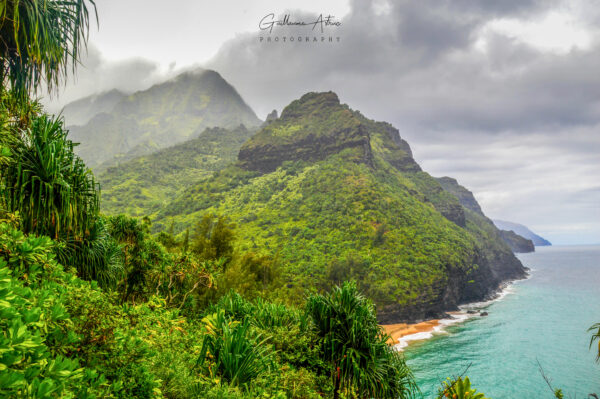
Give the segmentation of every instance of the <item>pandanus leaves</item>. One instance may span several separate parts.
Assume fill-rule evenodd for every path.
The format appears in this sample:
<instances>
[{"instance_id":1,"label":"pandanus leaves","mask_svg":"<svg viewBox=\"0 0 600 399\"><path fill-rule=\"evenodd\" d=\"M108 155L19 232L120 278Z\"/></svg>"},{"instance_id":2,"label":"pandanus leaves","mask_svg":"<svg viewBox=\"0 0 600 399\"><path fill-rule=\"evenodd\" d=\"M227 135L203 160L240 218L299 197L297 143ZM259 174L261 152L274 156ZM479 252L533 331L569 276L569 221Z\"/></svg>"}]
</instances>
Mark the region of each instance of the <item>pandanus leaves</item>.
<instances>
[{"instance_id":1,"label":"pandanus leaves","mask_svg":"<svg viewBox=\"0 0 600 399\"><path fill-rule=\"evenodd\" d=\"M72 0L68 1L44 0L0 0L0 55L2 62L0 71L3 87L8 83L18 93L25 95L38 88L43 79L46 83L48 91L52 93L72 69L73 71L81 57L81 51L87 44L90 15L88 4L96 13L94 0Z\"/></svg>"},{"instance_id":2,"label":"pandanus leaves","mask_svg":"<svg viewBox=\"0 0 600 399\"><path fill-rule=\"evenodd\" d=\"M1 169L3 184L2 191L2 199L8 211L20 213L22 230L26 231L55 238L82 239L84 235L89 234L89 229L97 217L99 206L99 192L92 173L73 152L74 144L68 139L61 120L44 114L33 119L31 125L24 133L22 138L13 150L12 161L8 166Z\"/></svg>"},{"instance_id":3,"label":"pandanus leaves","mask_svg":"<svg viewBox=\"0 0 600 399\"><path fill-rule=\"evenodd\" d=\"M312 295L307 302L306 309L313 322L316 334L320 337L323 357L331 366L331 372L334 385L334 398L339 397L340 393L354 391L365 397L386 398L390 397L401 398L412 398L417 390L412 375L401 354L386 344L388 337L383 333L377 322L374 306L366 297L359 293L354 282L348 282L339 287L335 287L329 295Z\"/></svg>"}]
</instances>

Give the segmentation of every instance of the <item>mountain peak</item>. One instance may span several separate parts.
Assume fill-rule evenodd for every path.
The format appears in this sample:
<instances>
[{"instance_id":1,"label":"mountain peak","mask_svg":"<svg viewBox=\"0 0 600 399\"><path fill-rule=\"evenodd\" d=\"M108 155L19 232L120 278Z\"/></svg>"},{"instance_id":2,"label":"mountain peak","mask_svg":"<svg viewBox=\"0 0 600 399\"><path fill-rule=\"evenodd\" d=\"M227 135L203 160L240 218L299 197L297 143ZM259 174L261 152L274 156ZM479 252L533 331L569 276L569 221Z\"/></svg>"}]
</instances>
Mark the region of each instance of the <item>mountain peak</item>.
<instances>
[{"instance_id":1,"label":"mountain peak","mask_svg":"<svg viewBox=\"0 0 600 399\"><path fill-rule=\"evenodd\" d=\"M209 69L200 68L196 68L182 72L171 79L177 81L184 81L190 79L195 79L200 78L208 80L216 80L214 81L220 80L225 81L225 79L216 71Z\"/></svg>"},{"instance_id":2,"label":"mountain peak","mask_svg":"<svg viewBox=\"0 0 600 399\"><path fill-rule=\"evenodd\" d=\"M327 92L311 92L304 94L301 98L294 101L284 108L281 115L281 119L293 119L305 116L313 113L326 111L341 106L339 99L336 93L329 91Z\"/></svg>"},{"instance_id":3,"label":"mountain peak","mask_svg":"<svg viewBox=\"0 0 600 399\"><path fill-rule=\"evenodd\" d=\"M241 167L245 169L258 171L265 173L273 171L285 161L303 161L314 162L348 149L352 149L359 161L371 164L371 148L369 142L369 130L365 124L368 120L358 113L353 111L346 105L341 104L337 95L331 92L311 92L292 102L284 108L280 118L271 121L267 124L241 148L238 159Z\"/></svg>"},{"instance_id":4,"label":"mountain peak","mask_svg":"<svg viewBox=\"0 0 600 399\"><path fill-rule=\"evenodd\" d=\"M234 88L216 71L204 69L186 71L171 79L125 97L106 112L112 116L101 120L90 119L87 124L71 129L71 136L82 144L77 149L78 153L89 165L94 167L118 158L140 155L184 141L208 127L220 127L234 129L241 124L250 127L259 126L261 122L253 111Z\"/></svg>"},{"instance_id":5,"label":"mountain peak","mask_svg":"<svg viewBox=\"0 0 600 399\"><path fill-rule=\"evenodd\" d=\"M397 129L385 122L377 122L367 118L347 105L341 103L336 93L329 92L310 92L293 101L283 109L281 117L266 123L258 133L241 147L238 159L240 168L267 173L273 171L286 161L300 161L314 162L323 160L330 156L343 152L356 162L373 166L373 153L374 147L382 157L399 170L420 171L419 167L414 160L408 143L402 140ZM371 141L372 136L376 137L374 145Z\"/></svg>"}]
</instances>

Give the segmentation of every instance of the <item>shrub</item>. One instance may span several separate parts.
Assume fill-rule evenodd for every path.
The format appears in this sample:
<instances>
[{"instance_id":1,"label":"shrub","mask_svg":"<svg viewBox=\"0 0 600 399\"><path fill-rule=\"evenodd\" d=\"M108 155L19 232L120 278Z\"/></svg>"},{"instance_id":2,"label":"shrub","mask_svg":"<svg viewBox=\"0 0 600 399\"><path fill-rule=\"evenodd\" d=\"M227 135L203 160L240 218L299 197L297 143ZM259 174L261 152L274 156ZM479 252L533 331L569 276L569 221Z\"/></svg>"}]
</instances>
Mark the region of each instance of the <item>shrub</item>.
<instances>
[{"instance_id":1,"label":"shrub","mask_svg":"<svg viewBox=\"0 0 600 399\"><path fill-rule=\"evenodd\" d=\"M271 355L268 348L265 344L268 339L261 339L261 335L253 335L249 329L249 323L235 321L227 317L225 311L221 310L214 314L207 316L203 321L207 329L202 345L201 352L197 362L198 366L207 368L212 378L219 376L234 386L244 386L261 374L266 372L270 369ZM209 356L214 366L210 367L205 365Z\"/></svg>"},{"instance_id":2,"label":"shrub","mask_svg":"<svg viewBox=\"0 0 600 399\"><path fill-rule=\"evenodd\" d=\"M476 389L471 388L471 384L468 377L460 377L454 380L449 379L443 383L444 385L440 391L438 398L442 399L446 398L457 399L486 399L484 393L478 393Z\"/></svg>"},{"instance_id":3,"label":"shrub","mask_svg":"<svg viewBox=\"0 0 600 399\"><path fill-rule=\"evenodd\" d=\"M101 394L108 391L109 385L104 377L92 368L83 369L77 357L69 356L80 341L80 337L72 331L73 323L64 303L64 290L61 277L66 275L54 260L53 250L54 244L46 237L29 237L5 224L0 224L0 332L0 397L36 397L40 398L66 396L86 398L93 394Z\"/></svg>"},{"instance_id":4,"label":"shrub","mask_svg":"<svg viewBox=\"0 0 600 399\"><path fill-rule=\"evenodd\" d=\"M331 376L334 386L333 397L338 398L341 392L349 393L353 392L359 395L380 398L410 398L417 390L412 375L405 363L402 355L387 345L387 337L378 325L373 304L359 293L353 281L334 288L328 296L314 295L307 300L306 309L314 324L315 331L320 339L323 360L329 363Z\"/></svg>"}]
</instances>

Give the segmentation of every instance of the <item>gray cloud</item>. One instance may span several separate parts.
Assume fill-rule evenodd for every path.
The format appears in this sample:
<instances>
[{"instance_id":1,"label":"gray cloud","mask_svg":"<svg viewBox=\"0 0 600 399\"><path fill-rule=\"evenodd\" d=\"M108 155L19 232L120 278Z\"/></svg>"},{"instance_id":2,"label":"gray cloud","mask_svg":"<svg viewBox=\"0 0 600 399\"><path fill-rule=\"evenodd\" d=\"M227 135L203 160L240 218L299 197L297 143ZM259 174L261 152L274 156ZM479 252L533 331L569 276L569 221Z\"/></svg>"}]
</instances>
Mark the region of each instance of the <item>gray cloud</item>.
<instances>
[{"instance_id":1,"label":"gray cloud","mask_svg":"<svg viewBox=\"0 0 600 399\"><path fill-rule=\"evenodd\" d=\"M600 241L600 205L598 200L597 177L600 173L600 49L600 10L578 0L569 2L525 0L487 1L470 0L394 1L351 0L351 11L343 18L341 27L327 30L323 36L340 36L340 43L259 42L260 31L242 34L223 44L215 57L204 66L217 70L236 88L261 117L309 91L335 90L342 100L368 117L393 123L410 143L418 161L435 176L450 175L472 190L490 216L525 223L552 241L567 243ZM58 102L49 103L52 111L77 98L114 88L129 92L144 89L179 72L178 66L137 58L115 61L107 59L93 46L74 80L69 81ZM560 52L537 48L502 32L486 29L491 20L511 18L526 21L540 21L550 12L562 12L569 9L593 38L589 47ZM312 32L276 27L271 36L312 36ZM317 16L301 11L289 11L295 19L309 19ZM274 11L271 4L265 11L251 12L252 18ZM212 15L213 29L220 25L219 16ZM136 29L137 36L145 37L141 23ZM196 48L193 43L179 44L183 49Z\"/></svg>"},{"instance_id":2,"label":"gray cloud","mask_svg":"<svg viewBox=\"0 0 600 399\"><path fill-rule=\"evenodd\" d=\"M600 51L574 51L567 56L541 52L504 36L496 34L489 36L486 53L475 50L473 46L479 30L491 17L479 7L465 1L458 12L454 4L440 2L434 9L426 2L410 2L390 3L388 14L378 14L368 2L354 1L352 12L344 19L342 28L328 33L341 36L341 43L329 44L289 43L260 43L257 33L246 35L226 44L210 65L224 74L249 100L260 114L264 114L311 88L333 89L355 106L380 118L421 127L432 127L499 130L515 127L516 122L527 128L539 125L594 123L599 116L600 82L596 77L600 61ZM492 8L493 14L523 9L515 3L514 7ZM272 35L289 36L299 30L281 28ZM377 95L379 102L370 101L372 95ZM533 2L528 10L536 9Z\"/></svg>"},{"instance_id":3,"label":"gray cloud","mask_svg":"<svg viewBox=\"0 0 600 399\"><path fill-rule=\"evenodd\" d=\"M600 167L600 74L600 41L597 36L598 13L592 10L585 19L595 37L589 49L572 48L570 52L555 52L537 48L498 32L485 31L484 27L495 18L520 18L525 21L538 20L552 10L560 12L563 3L529 1L487 2L464 0L428 2L401 1L376 4L355 0L341 27L327 31L324 36L341 36L341 43L260 43L259 32L243 35L225 44L209 65L223 74L241 93L263 118L272 108L280 109L306 91L335 90L342 100L369 117L394 123L412 146L418 161L434 175L452 175L475 192L490 216L529 224L554 241L566 243L600 241L600 205L594 201ZM298 36L298 28L278 28L271 36ZM292 12L293 16L301 18L301 13Z\"/></svg>"},{"instance_id":4,"label":"gray cloud","mask_svg":"<svg viewBox=\"0 0 600 399\"><path fill-rule=\"evenodd\" d=\"M117 88L122 91L129 93L139 90L145 89L158 82L165 80L173 74L175 65L166 70L161 68L158 63L139 58L132 58L124 60L114 61L105 59L96 47L91 44L88 48L87 54L83 57L81 65L77 69L77 73L69 79L61 89L59 98L43 95L43 101L51 111L58 112L65 104L88 95Z\"/></svg>"}]
</instances>

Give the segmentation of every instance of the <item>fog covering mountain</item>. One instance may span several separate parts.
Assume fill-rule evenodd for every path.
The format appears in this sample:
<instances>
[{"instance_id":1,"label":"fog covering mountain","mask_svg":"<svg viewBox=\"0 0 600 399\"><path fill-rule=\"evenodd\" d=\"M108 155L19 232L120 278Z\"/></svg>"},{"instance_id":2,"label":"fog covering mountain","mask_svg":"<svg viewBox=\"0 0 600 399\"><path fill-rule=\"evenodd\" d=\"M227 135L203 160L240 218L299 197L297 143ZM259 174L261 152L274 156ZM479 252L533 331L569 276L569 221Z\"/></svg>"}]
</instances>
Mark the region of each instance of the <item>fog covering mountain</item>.
<instances>
[{"instance_id":1,"label":"fog covering mountain","mask_svg":"<svg viewBox=\"0 0 600 399\"><path fill-rule=\"evenodd\" d=\"M512 231L521 236L532 241L535 246L548 246L553 245L549 241L531 231L529 228L521 224L516 223L507 221L499 220L493 220L495 225L499 228L503 230Z\"/></svg>"},{"instance_id":2,"label":"fog covering mountain","mask_svg":"<svg viewBox=\"0 0 600 399\"><path fill-rule=\"evenodd\" d=\"M112 111L117 103L119 103L127 95L116 89L114 89L109 91L89 96L72 102L66 105L62 111L62 116L63 114L67 126L80 125L84 125L95 116L101 113L108 113Z\"/></svg>"},{"instance_id":3,"label":"fog covering mountain","mask_svg":"<svg viewBox=\"0 0 600 399\"><path fill-rule=\"evenodd\" d=\"M208 178L186 188L154 217L153 228L157 231L164 230L173 224L177 233L192 228L206 212L227 215L235 224L239 251L260 251L277 258L281 263L287 290L297 291L298 296L316 287L326 289L345 280L356 279L361 290L376 302L381 322L411 321L441 316L462 302L481 300L493 294L505 280L524 277L525 269L501 237L501 233L483 213L476 202L463 206L458 200L463 189L454 179L444 180L445 186L422 170L413 158L409 145L390 124L371 120L340 102L335 92L307 94L286 106L279 118L274 117L241 147L237 161Z\"/></svg>"},{"instance_id":4,"label":"fog covering mountain","mask_svg":"<svg viewBox=\"0 0 600 399\"><path fill-rule=\"evenodd\" d=\"M168 81L119 99L120 92L111 92L107 95L84 99L66 106L65 112L67 124L82 121L87 117L92 118L81 126L70 126L70 137L73 141L81 143L75 150L84 159L88 166L97 167L103 163L105 167L117 161L151 153L159 149L174 145L192 137L194 133L209 127L235 128L242 124L248 127L258 126L260 121L234 88L229 84L215 71L201 69L183 73ZM110 106L111 101L116 101L115 105Z\"/></svg>"}]
</instances>

